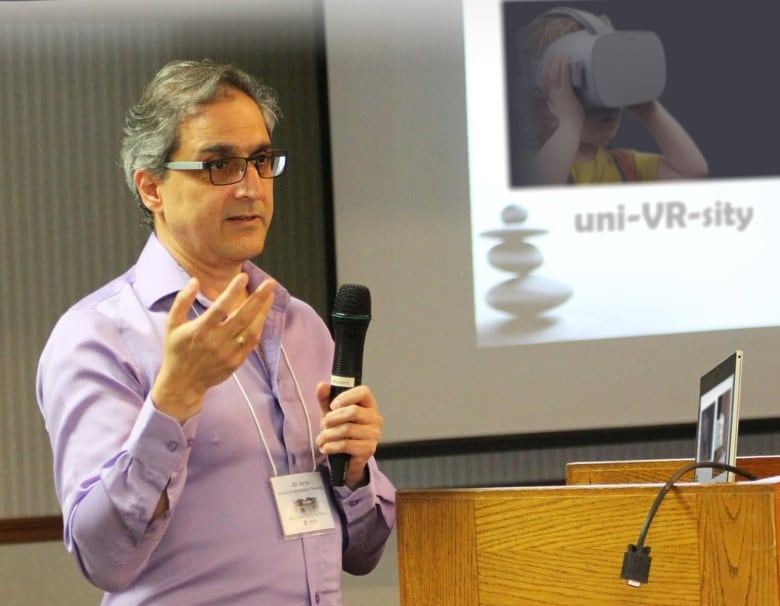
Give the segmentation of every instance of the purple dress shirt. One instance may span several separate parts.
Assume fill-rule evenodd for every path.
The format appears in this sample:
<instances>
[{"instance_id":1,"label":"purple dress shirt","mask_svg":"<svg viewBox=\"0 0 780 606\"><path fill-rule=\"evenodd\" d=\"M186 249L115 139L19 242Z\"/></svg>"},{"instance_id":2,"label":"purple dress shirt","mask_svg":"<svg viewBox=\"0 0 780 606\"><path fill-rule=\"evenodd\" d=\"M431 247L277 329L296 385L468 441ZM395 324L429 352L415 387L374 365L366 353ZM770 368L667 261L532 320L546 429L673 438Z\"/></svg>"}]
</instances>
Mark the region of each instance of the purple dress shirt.
<instances>
[{"instance_id":1,"label":"purple dress shirt","mask_svg":"<svg viewBox=\"0 0 780 606\"><path fill-rule=\"evenodd\" d=\"M279 287L260 342L261 355L253 353L231 378L207 391L201 412L182 424L157 410L148 395L160 367L166 317L175 296L190 278L152 234L134 267L67 310L54 329L40 359L37 384L38 399L52 443L56 491L63 511L65 547L75 556L86 578L106 591L103 605L271 605L341 606L341 570L364 575L377 564L394 523L394 487L370 459L368 485L354 490L328 487L326 458L310 443L319 431L320 410L315 393L317 382L329 379L334 346L327 328L314 310ZM322 474L337 527L323 534L284 539L271 488L271 457L279 475L317 470ZM149 524L159 497L167 489L169 511ZM267 276L250 262L245 264L252 290ZM241 390L243 386L268 443L265 448ZM192 317L211 304L199 294ZM312 423L309 431L304 406Z\"/></svg>"}]
</instances>

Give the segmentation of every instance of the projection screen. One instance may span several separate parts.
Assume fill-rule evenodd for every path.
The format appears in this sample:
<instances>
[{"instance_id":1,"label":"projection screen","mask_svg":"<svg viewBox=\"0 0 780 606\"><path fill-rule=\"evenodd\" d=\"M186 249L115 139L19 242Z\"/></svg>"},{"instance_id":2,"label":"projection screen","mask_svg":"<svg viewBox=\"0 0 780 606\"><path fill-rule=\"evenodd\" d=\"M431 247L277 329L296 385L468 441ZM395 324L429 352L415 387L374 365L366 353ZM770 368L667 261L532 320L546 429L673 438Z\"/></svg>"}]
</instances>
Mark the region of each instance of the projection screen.
<instances>
[{"instance_id":1,"label":"projection screen","mask_svg":"<svg viewBox=\"0 0 780 606\"><path fill-rule=\"evenodd\" d=\"M374 315L367 337L363 379L375 389L387 419L385 435L392 442L696 422L699 377L736 349L744 350L742 418L777 417L778 374L773 370L780 349L778 280L774 268L779 244L773 232L780 212L776 152L780 90L771 72L778 49L772 28L780 14L780 6L760 2L647 0L552 3L535 1L462 0L402 1L389 4L340 0L325 2L325 16L338 275L339 281L364 283L372 290ZM636 183L525 185L512 176L518 157L510 123L517 117L513 97L518 76L516 32L540 13L561 5L607 15L615 30L654 32L663 44L666 74L660 101L695 143L708 164L707 176ZM624 109L612 145L663 154L655 138L631 109Z\"/></svg>"}]
</instances>

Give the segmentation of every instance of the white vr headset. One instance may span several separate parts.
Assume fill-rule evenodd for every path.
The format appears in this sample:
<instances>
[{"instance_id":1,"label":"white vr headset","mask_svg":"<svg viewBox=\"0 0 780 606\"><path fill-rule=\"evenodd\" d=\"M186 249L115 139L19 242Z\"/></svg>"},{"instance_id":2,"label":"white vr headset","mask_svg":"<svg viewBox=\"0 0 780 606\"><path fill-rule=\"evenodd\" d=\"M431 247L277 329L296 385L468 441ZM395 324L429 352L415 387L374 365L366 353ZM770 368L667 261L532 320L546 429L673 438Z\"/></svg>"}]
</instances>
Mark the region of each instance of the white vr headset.
<instances>
[{"instance_id":1,"label":"white vr headset","mask_svg":"<svg viewBox=\"0 0 780 606\"><path fill-rule=\"evenodd\" d=\"M666 61L663 46L658 36L652 31L616 31L596 15L578 9L559 7L544 13L551 16L566 16L581 24L584 29L567 34L553 41L544 51L541 60L530 62L528 75L538 87L542 64L553 55L568 57L572 87L586 109L605 108L619 108L649 101L659 98L664 88L666 79Z\"/></svg>"}]
</instances>

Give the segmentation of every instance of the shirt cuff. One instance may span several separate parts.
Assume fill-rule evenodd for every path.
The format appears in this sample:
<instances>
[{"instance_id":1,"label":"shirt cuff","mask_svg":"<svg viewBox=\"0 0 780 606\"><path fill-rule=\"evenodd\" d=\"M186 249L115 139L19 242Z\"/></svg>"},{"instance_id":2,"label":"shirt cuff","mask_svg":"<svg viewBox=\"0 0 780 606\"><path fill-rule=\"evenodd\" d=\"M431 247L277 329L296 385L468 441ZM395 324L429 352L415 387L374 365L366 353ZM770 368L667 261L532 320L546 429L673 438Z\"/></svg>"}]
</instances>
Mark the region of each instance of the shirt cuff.
<instances>
[{"instance_id":1,"label":"shirt cuff","mask_svg":"<svg viewBox=\"0 0 780 606\"><path fill-rule=\"evenodd\" d=\"M339 505L344 514L346 520L348 524L372 512L375 508L377 501L374 479L376 474L377 466L375 461L372 457L368 463L367 467L368 481L366 485L357 488L353 491L348 486L337 486L333 488Z\"/></svg>"},{"instance_id":2,"label":"shirt cuff","mask_svg":"<svg viewBox=\"0 0 780 606\"><path fill-rule=\"evenodd\" d=\"M194 442L198 416L188 419L183 426L175 419L157 409L148 396L127 441L127 449L133 459L143 467L146 478L160 490L165 488L174 472L181 471L186 464L189 450Z\"/></svg>"}]
</instances>

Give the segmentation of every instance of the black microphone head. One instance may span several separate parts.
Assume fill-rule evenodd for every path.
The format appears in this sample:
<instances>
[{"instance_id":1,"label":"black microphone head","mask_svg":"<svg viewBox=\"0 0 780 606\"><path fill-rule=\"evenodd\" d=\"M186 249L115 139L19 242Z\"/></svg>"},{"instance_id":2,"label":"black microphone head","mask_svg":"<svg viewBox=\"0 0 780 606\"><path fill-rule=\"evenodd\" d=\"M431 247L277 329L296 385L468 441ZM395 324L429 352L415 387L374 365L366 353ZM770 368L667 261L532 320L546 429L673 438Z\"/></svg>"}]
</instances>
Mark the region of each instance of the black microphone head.
<instances>
[{"instance_id":1,"label":"black microphone head","mask_svg":"<svg viewBox=\"0 0 780 606\"><path fill-rule=\"evenodd\" d=\"M351 377L355 379L355 385L359 385L362 372L362 360L365 336L371 317L371 301L369 289L364 286L356 284L344 284L338 290L332 314L333 333L335 344L333 375Z\"/></svg>"},{"instance_id":2,"label":"black microphone head","mask_svg":"<svg viewBox=\"0 0 780 606\"><path fill-rule=\"evenodd\" d=\"M369 289L363 285L355 284L344 284L339 289L335 298L333 312L332 314L334 318L341 317L370 319L371 313L371 298Z\"/></svg>"}]
</instances>

